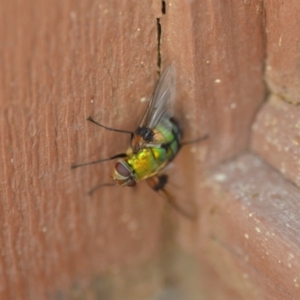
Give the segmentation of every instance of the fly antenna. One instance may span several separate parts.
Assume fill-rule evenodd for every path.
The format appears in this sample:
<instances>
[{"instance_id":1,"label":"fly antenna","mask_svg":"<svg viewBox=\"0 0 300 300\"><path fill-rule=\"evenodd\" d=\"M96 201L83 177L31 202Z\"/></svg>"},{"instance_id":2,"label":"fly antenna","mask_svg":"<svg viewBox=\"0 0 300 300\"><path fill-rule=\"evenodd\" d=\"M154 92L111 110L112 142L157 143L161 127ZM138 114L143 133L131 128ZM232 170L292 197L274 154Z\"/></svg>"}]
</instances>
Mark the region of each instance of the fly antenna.
<instances>
[{"instance_id":1,"label":"fly antenna","mask_svg":"<svg viewBox=\"0 0 300 300\"><path fill-rule=\"evenodd\" d=\"M125 153L119 153L121 154L117 154L109 158L98 160L86 163L77 164L73 164L72 163L71 168L74 169L78 167L86 166L94 164L96 164L111 160L118 158L123 158L127 156L127 154Z\"/></svg>"}]
</instances>

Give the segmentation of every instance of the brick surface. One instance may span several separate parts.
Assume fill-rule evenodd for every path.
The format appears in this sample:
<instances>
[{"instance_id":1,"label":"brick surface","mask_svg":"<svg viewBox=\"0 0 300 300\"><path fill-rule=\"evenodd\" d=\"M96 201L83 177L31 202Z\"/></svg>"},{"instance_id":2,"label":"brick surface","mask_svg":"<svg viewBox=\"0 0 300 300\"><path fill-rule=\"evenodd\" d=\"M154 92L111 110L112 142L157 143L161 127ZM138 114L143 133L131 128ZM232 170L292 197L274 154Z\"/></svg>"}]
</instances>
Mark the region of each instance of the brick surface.
<instances>
[{"instance_id":1,"label":"brick surface","mask_svg":"<svg viewBox=\"0 0 300 300\"><path fill-rule=\"evenodd\" d=\"M300 207L298 188L285 180L282 176L253 155L246 154L229 163L217 168L205 182L200 190L201 202L199 201L202 214L199 223L199 257L207 267L205 280L207 280L211 299L298 299L300 286L299 280L300 266L300 225L298 214Z\"/></svg>"},{"instance_id":2,"label":"brick surface","mask_svg":"<svg viewBox=\"0 0 300 300\"><path fill-rule=\"evenodd\" d=\"M264 56L262 2L258 0L220 2L178 1L71 1L5 0L0 3L0 100L1 104L0 127L0 180L1 184L0 223L2 230L0 234L0 299L75 299L79 295L88 299L97 299L97 295L120 299L120 293L128 288L126 296L129 300L144 298L164 284L163 278L168 269L161 270L159 265L155 271L144 266L156 263L165 242L173 234L169 233L170 221L163 223L165 203L142 182L136 189L118 188L102 188L90 198L87 194L88 190L99 183L109 182L114 162L70 171L70 164L96 160L125 151L130 142L128 136L105 131L85 121L89 115L106 125L129 130L135 130L158 77L158 71L173 60L177 70L177 93L176 114L185 132L186 141L209 133L209 141L183 148L176 161L170 180L173 195L184 206L198 198L197 187L203 178L202 170L238 153L247 147L252 119L264 98L263 69ZM176 220L179 230L191 229L185 238L198 240L197 226L172 213L169 220Z\"/></svg>"},{"instance_id":3,"label":"brick surface","mask_svg":"<svg viewBox=\"0 0 300 300\"><path fill-rule=\"evenodd\" d=\"M266 81L271 91L287 101L298 105L300 101L300 72L299 68L300 58L300 41L299 30L300 2L296 0L286 1L276 1L268 0L264 2L266 34Z\"/></svg>"},{"instance_id":4,"label":"brick surface","mask_svg":"<svg viewBox=\"0 0 300 300\"><path fill-rule=\"evenodd\" d=\"M288 179L290 180L298 186L300 186L300 169L299 160L300 154L299 147L300 139L299 135L300 121L300 107L285 102L280 98L273 95L260 111L253 126L252 145L253 151L260 155L263 159L280 172Z\"/></svg>"},{"instance_id":5,"label":"brick surface","mask_svg":"<svg viewBox=\"0 0 300 300\"><path fill-rule=\"evenodd\" d=\"M149 1L139 5L116 1L50 1L2 1L0 5L0 89L1 113L0 122L1 168L0 177L1 187L0 222L2 230L0 234L1 258L0 299L44 299L52 296L56 299L64 299L65 291L78 283L86 282L99 274L119 272L121 265L136 266L157 255L160 250L161 217L162 201L151 201L154 193L145 186L138 190L115 188L102 188L90 198L86 193L97 184L109 181L114 163L110 163L76 170L70 170L71 163L95 160L127 149L129 137L106 132L85 121L89 115L109 126L131 129L136 125L146 105L140 100L151 93L157 77L156 54L157 41L156 30L156 16Z\"/></svg>"},{"instance_id":6,"label":"brick surface","mask_svg":"<svg viewBox=\"0 0 300 300\"><path fill-rule=\"evenodd\" d=\"M167 5L167 14L161 21L163 26L162 37L162 54L169 59L174 59L178 66L180 103L183 114L182 122L186 132L191 136L197 134L206 133L210 134L209 151L205 157L204 163L215 164L238 153L246 148L249 140L250 128L256 113L265 97L265 88L263 79L265 53L264 44L263 2L259 0L254 1L194 1L190 2L180 1L175 1ZM197 152L199 158L202 152Z\"/></svg>"}]
</instances>

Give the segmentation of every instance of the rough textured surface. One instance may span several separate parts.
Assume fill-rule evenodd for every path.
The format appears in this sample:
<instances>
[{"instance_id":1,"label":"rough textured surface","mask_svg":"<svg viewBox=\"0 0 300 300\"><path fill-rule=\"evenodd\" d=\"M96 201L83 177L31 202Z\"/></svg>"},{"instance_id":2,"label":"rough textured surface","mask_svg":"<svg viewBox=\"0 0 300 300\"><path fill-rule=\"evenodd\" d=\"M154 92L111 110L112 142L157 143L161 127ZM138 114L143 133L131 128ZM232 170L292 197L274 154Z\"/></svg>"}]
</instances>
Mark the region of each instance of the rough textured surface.
<instances>
[{"instance_id":1,"label":"rough textured surface","mask_svg":"<svg viewBox=\"0 0 300 300\"><path fill-rule=\"evenodd\" d=\"M250 1L171 1L167 7L167 13L162 22L163 31L162 52L164 57L176 61L179 67L179 81L180 103L184 112L183 125L187 132L196 135L195 126L198 130L198 135L205 133L210 134L209 149L205 156L205 163L215 164L238 153L246 148L248 144L251 124L265 96L265 88L263 79L265 52L264 43L263 2L259 0ZM200 151L196 153L199 158L204 155Z\"/></svg>"},{"instance_id":2,"label":"rough textured surface","mask_svg":"<svg viewBox=\"0 0 300 300\"><path fill-rule=\"evenodd\" d=\"M164 271L169 268L144 267L156 263L164 245L161 240L172 235L163 233L170 227L169 222L162 224L164 203L143 182L136 189L116 188L102 188L90 198L86 193L97 184L109 181L113 162L70 171L70 163L96 160L126 150L129 140L128 136L105 131L84 120L90 115L107 126L134 130L144 110L157 78L158 71L171 61L175 62L178 74L177 116L185 131L186 140L208 133L211 138L205 144L186 147L175 161L171 185L178 201L187 205L197 198L197 184L202 181L201 164L206 161L206 166L217 165L222 159L235 155L247 147L251 122L264 97L263 74L263 14L261 1L216 1L204 3L197 1L145 1L89 0L79 1L3 0L0 5L0 165L1 198L0 207L0 299L77 299L84 296L94 299L101 296L119 299L119 293L129 287L126 296L129 300L145 298L164 285ZM176 219L182 238L198 240L197 226L171 213L170 219Z\"/></svg>"},{"instance_id":3,"label":"rough textured surface","mask_svg":"<svg viewBox=\"0 0 300 300\"><path fill-rule=\"evenodd\" d=\"M208 266L205 279L211 287L217 282L222 282L218 289L210 288L210 299L299 299L300 280L299 276L300 270L300 225L298 214L300 207L298 188L288 182L279 174L253 155L248 154L241 157L216 169L204 183L200 190L202 214L199 230L202 234L198 235L200 248L199 255L204 264Z\"/></svg>"},{"instance_id":4,"label":"rough textured surface","mask_svg":"<svg viewBox=\"0 0 300 300\"><path fill-rule=\"evenodd\" d=\"M300 140L299 130L300 126L300 107L282 101L282 99L273 95L260 111L253 126L252 145L252 149L266 161L290 180L298 186L300 186L300 163L299 165L300 152L299 148Z\"/></svg>"},{"instance_id":5,"label":"rough textured surface","mask_svg":"<svg viewBox=\"0 0 300 300\"><path fill-rule=\"evenodd\" d=\"M3 1L0 6L0 57L1 61L0 84L1 115L0 120L1 169L0 174L1 189L0 220L1 266L0 299L43 299L47 295L61 300L69 288L104 272L118 272L121 265L134 266L156 256L160 248L161 217L162 201L151 201L154 193L147 189L133 190L118 188L102 189L91 198L87 194L90 188L99 183L108 181L113 164L95 166L74 171L70 169L71 163L106 157L127 148L129 137L106 132L87 122L86 117L90 115L108 125L123 128L134 128L145 106L140 100L150 94L156 79L156 17L151 8L151 2L144 2L140 5L115 1L23 1Z\"/></svg>"},{"instance_id":6,"label":"rough textured surface","mask_svg":"<svg viewBox=\"0 0 300 300\"><path fill-rule=\"evenodd\" d=\"M267 54L266 67L266 80L271 91L288 102L296 104L300 104L300 71L299 67L300 59L300 44L299 27L300 3L298 0L284 1L280 1L264 0L265 14L266 36L266 50Z\"/></svg>"}]
</instances>

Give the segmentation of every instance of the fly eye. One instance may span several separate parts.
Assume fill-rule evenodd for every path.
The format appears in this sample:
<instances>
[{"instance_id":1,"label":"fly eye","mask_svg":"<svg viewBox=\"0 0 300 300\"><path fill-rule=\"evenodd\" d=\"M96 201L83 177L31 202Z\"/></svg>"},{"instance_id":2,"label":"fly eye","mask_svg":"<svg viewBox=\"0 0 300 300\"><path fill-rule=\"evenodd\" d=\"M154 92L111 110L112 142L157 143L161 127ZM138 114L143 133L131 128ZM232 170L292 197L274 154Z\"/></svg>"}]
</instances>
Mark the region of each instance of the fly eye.
<instances>
[{"instance_id":1,"label":"fly eye","mask_svg":"<svg viewBox=\"0 0 300 300\"><path fill-rule=\"evenodd\" d=\"M117 174L121 177L123 178L119 179L122 185L125 185L129 187L132 187L136 185L136 181L132 178L132 174L125 165L121 162L117 162L115 166L115 170Z\"/></svg>"},{"instance_id":2,"label":"fly eye","mask_svg":"<svg viewBox=\"0 0 300 300\"><path fill-rule=\"evenodd\" d=\"M131 175L130 171L122 164L123 163L117 162L115 168L115 169L119 175L120 175L125 178L127 178Z\"/></svg>"}]
</instances>

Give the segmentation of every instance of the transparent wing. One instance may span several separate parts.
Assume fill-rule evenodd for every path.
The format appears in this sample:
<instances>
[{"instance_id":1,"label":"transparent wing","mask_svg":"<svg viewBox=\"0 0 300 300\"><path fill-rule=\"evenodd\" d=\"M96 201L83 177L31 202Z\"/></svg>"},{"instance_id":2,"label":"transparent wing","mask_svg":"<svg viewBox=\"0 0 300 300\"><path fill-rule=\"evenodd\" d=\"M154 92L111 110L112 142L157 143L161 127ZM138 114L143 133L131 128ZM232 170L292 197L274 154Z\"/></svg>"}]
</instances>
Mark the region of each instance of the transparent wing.
<instances>
[{"instance_id":1,"label":"transparent wing","mask_svg":"<svg viewBox=\"0 0 300 300\"><path fill-rule=\"evenodd\" d=\"M146 111L138 127L154 128L162 119L168 119L173 116L173 105L175 98L176 70L174 65L170 64L164 71L159 79Z\"/></svg>"}]
</instances>

